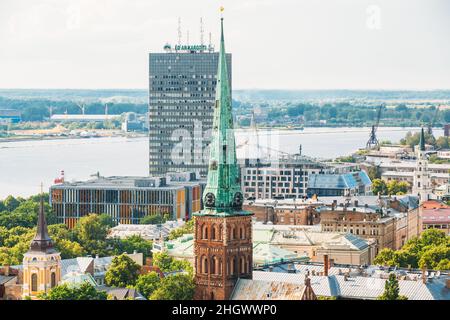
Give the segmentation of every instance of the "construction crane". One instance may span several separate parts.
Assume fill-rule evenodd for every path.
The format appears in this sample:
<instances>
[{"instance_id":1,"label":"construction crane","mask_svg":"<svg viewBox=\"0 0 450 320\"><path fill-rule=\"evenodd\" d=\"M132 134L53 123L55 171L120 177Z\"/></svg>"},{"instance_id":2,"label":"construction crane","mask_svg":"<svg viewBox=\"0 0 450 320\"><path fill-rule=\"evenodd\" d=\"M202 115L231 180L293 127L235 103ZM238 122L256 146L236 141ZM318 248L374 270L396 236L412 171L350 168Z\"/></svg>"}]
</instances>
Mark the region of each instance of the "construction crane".
<instances>
[{"instance_id":1,"label":"construction crane","mask_svg":"<svg viewBox=\"0 0 450 320\"><path fill-rule=\"evenodd\" d=\"M85 104L83 103L76 103L76 104L80 109L83 115L85 114Z\"/></svg>"},{"instance_id":2,"label":"construction crane","mask_svg":"<svg viewBox=\"0 0 450 320\"><path fill-rule=\"evenodd\" d=\"M378 109L378 111L375 124L373 125L372 126L370 136L368 141L366 145L366 149L368 149L368 150L379 146L379 142L376 136L376 132L378 128L381 116L381 112L383 107L383 104L381 104Z\"/></svg>"},{"instance_id":3,"label":"construction crane","mask_svg":"<svg viewBox=\"0 0 450 320\"><path fill-rule=\"evenodd\" d=\"M435 112L433 117L429 123L427 127L427 132L429 135L433 135L433 131L432 129L435 124L436 121L438 116L439 111L439 107L437 105L436 107Z\"/></svg>"}]
</instances>

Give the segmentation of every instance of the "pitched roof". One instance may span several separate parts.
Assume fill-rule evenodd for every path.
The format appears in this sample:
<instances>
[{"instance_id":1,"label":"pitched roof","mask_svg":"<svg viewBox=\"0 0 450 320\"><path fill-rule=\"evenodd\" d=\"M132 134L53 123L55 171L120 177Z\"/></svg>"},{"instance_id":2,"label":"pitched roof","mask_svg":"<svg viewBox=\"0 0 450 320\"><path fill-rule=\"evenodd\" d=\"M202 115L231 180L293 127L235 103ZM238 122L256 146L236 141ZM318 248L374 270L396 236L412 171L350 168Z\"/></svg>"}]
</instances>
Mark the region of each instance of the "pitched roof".
<instances>
[{"instance_id":1,"label":"pitched roof","mask_svg":"<svg viewBox=\"0 0 450 320\"><path fill-rule=\"evenodd\" d=\"M115 300L126 300L132 298L130 299L139 300L147 300L146 298L135 289L131 288L112 288L104 286L100 289L107 292L107 294L113 296L114 301Z\"/></svg>"},{"instance_id":2,"label":"pitched roof","mask_svg":"<svg viewBox=\"0 0 450 320\"><path fill-rule=\"evenodd\" d=\"M321 296L346 298L351 299L375 299L384 292L385 281L387 281L388 273L373 266L363 269L330 267L328 277L321 275L324 266L295 264L296 273L287 273L283 266L274 267L272 272L264 271L253 271L253 280L246 280L249 281L281 282L290 284L292 286L302 284L307 273L311 281L311 286L316 295ZM450 300L450 290L446 286L446 282L449 279L448 274L441 274L428 279L426 285L421 281L420 275L396 272L399 277L399 281L400 294L405 296L410 300ZM261 284L255 285L247 283L234 290L233 297L241 297L243 300L247 296L261 295L261 292L251 292L261 289ZM266 290L266 300L271 298L267 295ZM279 291L279 285L275 289ZM245 292L238 292L243 289ZM408 277L403 280L403 276Z\"/></svg>"},{"instance_id":3,"label":"pitched roof","mask_svg":"<svg viewBox=\"0 0 450 320\"><path fill-rule=\"evenodd\" d=\"M47 223L46 221L44 209L44 204L42 194L40 198L40 203L38 216L37 227L37 231L35 236L31 242L30 248L29 252L55 253L56 251L54 247L53 242L48 233Z\"/></svg>"}]
</instances>

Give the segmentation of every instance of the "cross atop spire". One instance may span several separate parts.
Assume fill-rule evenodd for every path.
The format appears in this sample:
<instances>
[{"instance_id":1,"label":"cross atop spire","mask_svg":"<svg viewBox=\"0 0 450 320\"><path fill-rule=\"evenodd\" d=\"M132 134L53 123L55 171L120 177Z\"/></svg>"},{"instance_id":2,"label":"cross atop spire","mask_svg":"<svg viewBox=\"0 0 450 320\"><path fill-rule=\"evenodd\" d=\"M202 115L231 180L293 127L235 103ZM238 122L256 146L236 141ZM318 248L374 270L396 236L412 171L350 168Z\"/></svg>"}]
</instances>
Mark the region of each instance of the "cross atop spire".
<instances>
[{"instance_id":1,"label":"cross atop spire","mask_svg":"<svg viewBox=\"0 0 450 320\"><path fill-rule=\"evenodd\" d=\"M37 230L36 234L31 243L29 251L38 251L47 253L51 253L55 252L52 240L48 234L48 229L46 220L45 215L43 195L43 186L41 183L41 187L40 202L38 216L37 226Z\"/></svg>"}]
</instances>

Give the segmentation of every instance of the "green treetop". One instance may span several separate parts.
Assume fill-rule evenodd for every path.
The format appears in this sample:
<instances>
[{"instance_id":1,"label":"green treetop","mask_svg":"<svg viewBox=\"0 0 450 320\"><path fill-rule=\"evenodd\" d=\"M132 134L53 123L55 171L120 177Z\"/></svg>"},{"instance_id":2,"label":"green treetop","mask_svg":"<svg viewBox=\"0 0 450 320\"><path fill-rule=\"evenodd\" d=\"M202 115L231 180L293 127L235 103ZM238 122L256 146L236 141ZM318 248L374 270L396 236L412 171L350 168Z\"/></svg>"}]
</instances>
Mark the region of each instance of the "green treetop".
<instances>
[{"instance_id":1,"label":"green treetop","mask_svg":"<svg viewBox=\"0 0 450 320\"><path fill-rule=\"evenodd\" d=\"M399 287L399 283L394 273L389 274L389 278L385 283L385 289L384 293L380 296L379 295L378 300L407 300L407 297L403 296L399 294L400 290Z\"/></svg>"}]
</instances>

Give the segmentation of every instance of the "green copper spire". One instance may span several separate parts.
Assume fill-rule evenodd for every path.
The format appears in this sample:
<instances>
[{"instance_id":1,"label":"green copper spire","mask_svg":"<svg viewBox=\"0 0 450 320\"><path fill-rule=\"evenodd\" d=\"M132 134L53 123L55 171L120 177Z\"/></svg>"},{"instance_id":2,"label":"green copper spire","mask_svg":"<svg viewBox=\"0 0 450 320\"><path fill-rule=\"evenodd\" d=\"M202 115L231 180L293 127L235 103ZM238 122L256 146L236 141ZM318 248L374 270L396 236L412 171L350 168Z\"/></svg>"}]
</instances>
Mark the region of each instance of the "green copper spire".
<instances>
[{"instance_id":1,"label":"green copper spire","mask_svg":"<svg viewBox=\"0 0 450 320\"><path fill-rule=\"evenodd\" d=\"M425 138L423 126L421 130L420 141L419 145L420 147L420 151L425 151Z\"/></svg>"},{"instance_id":2,"label":"green copper spire","mask_svg":"<svg viewBox=\"0 0 450 320\"><path fill-rule=\"evenodd\" d=\"M240 172L236 157L235 139L233 129L231 98L231 92L229 82L225 49L223 27L223 18L221 18L221 38L217 77L216 94L210 152L207 185L203 194L204 205L205 209L199 214L212 214L227 215L246 214L246 212L241 211L242 207L243 199L240 182Z\"/></svg>"}]
</instances>

